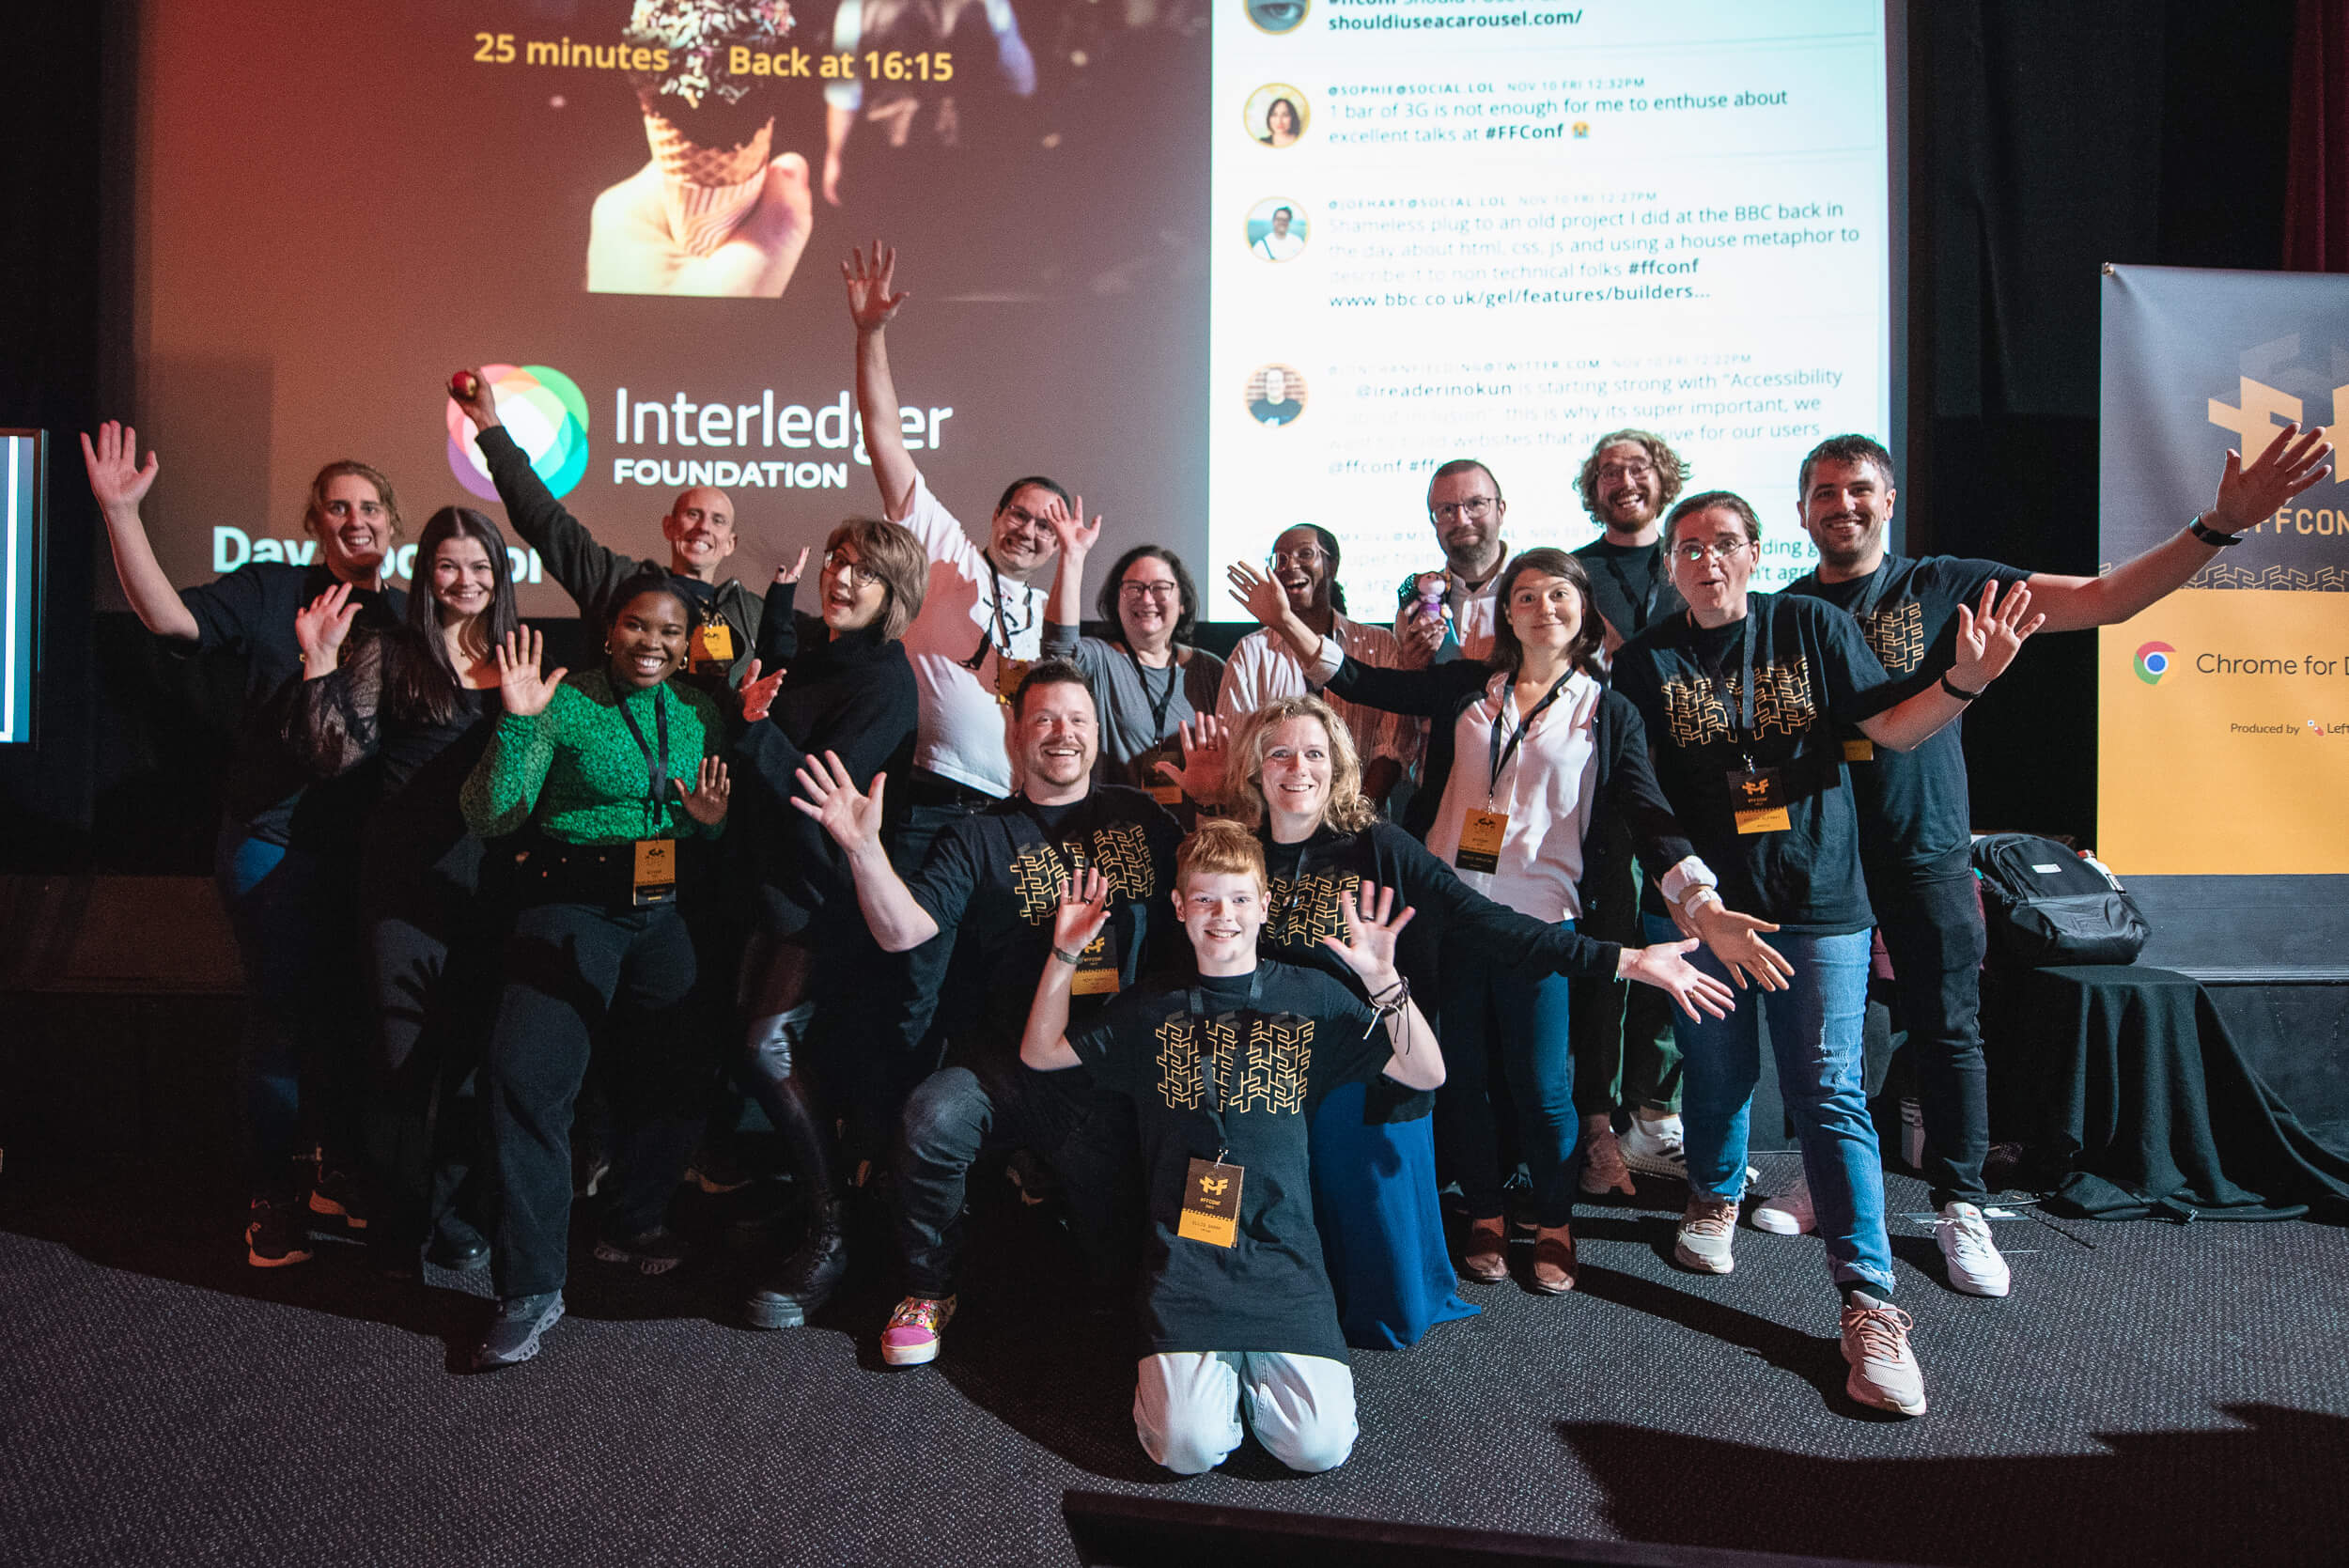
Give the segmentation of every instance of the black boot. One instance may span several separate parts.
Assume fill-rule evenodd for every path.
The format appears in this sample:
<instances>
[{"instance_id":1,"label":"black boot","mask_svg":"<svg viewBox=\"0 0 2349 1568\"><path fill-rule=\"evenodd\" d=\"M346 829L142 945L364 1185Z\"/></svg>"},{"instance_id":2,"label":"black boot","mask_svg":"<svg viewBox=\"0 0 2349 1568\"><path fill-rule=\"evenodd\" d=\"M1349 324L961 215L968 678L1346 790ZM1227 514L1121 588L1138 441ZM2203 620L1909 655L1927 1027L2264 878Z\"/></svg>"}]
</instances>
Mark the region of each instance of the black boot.
<instances>
[{"instance_id":1,"label":"black boot","mask_svg":"<svg viewBox=\"0 0 2349 1568\"><path fill-rule=\"evenodd\" d=\"M753 1039L747 1078L782 1141L792 1177L805 1196L806 1233L800 1248L779 1263L746 1294L743 1312L749 1325L762 1328L797 1327L832 1297L848 1267L844 1213L832 1130L814 1102L806 1074L790 1057L799 1041L798 1018L789 1023L770 1019L769 1037Z\"/></svg>"}]
</instances>

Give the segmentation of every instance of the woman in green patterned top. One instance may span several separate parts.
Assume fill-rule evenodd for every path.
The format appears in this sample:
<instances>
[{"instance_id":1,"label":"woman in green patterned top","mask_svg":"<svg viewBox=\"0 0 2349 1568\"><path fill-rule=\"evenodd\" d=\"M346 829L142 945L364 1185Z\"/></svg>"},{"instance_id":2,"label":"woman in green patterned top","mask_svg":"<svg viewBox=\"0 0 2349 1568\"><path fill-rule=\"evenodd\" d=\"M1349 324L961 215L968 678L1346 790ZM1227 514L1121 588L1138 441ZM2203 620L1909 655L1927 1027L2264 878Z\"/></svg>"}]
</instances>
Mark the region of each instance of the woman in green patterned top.
<instances>
[{"instance_id":1,"label":"woman in green patterned top","mask_svg":"<svg viewBox=\"0 0 2349 1568\"><path fill-rule=\"evenodd\" d=\"M595 1045L613 1049L612 1103L633 1123L622 1131L625 1184L605 1218L596 1255L655 1274L671 1269L683 1254L661 1219L700 1132L716 1019L708 1016L728 977L695 939L693 857L678 842L721 833L728 805L724 722L709 695L672 679L687 660L691 612L673 590L653 582L616 597L603 667L567 682L562 669L541 675L539 634L510 635L497 653L506 712L462 794L466 821L484 839L514 834L497 856L514 905L498 1014L487 1062L494 1154L503 1197L492 1255L499 1309L473 1358L476 1369L509 1365L536 1355L539 1334L562 1316L571 1194L570 1116Z\"/></svg>"}]
</instances>

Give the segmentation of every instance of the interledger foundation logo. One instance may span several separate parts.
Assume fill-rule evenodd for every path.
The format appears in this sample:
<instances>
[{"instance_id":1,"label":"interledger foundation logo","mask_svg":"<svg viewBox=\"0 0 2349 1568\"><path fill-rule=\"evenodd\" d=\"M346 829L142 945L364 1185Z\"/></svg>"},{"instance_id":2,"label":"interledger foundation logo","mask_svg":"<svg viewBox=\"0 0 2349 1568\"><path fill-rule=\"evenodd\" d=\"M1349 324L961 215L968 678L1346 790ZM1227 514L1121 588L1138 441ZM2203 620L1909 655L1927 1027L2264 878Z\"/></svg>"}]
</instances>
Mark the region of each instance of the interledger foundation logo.
<instances>
[{"instance_id":1,"label":"interledger foundation logo","mask_svg":"<svg viewBox=\"0 0 2349 1568\"><path fill-rule=\"evenodd\" d=\"M2170 657L2176 650L2169 644L2157 641L2145 643L2138 648L2134 657L2134 669L2138 678L2149 685L2157 685L2170 669Z\"/></svg>"},{"instance_id":2,"label":"interledger foundation logo","mask_svg":"<svg viewBox=\"0 0 2349 1568\"><path fill-rule=\"evenodd\" d=\"M573 380L548 365L492 365L481 367L489 380L500 421L529 458L536 473L556 498L568 493L583 476L588 459L588 410L583 395ZM486 500L496 500L496 491L474 441L472 426L453 398L444 409L449 438L448 459L452 474L468 491Z\"/></svg>"}]
</instances>

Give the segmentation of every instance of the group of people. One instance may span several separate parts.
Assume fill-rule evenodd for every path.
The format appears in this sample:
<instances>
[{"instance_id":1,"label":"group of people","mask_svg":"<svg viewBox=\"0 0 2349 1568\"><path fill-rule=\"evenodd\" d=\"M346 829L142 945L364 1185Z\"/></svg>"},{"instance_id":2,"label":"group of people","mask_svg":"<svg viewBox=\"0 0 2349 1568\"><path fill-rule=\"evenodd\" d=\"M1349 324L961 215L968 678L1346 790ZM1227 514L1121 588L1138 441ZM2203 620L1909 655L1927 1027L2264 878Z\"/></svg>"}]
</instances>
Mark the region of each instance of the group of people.
<instances>
[{"instance_id":1,"label":"group of people","mask_svg":"<svg viewBox=\"0 0 2349 1568\"><path fill-rule=\"evenodd\" d=\"M1913 1416L1927 1403L1894 1273L1859 1049L1873 935L1882 938L1917 1070L1947 1284L1983 1296L2012 1288L1983 1213L1988 1115L1975 1008L1983 924L1971 887L1960 719L2035 633L2114 623L2153 603L2326 472L2325 432L2291 429L2221 474L2215 500L2167 543L2094 579L1888 551L1893 459L1864 435L1823 441L1801 463L1797 507L1817 565L1782 593L1752 588L1763 522L1735 493L1688 490L1688 461L1648 431L1603 436L1579 475L1600 538L1579 550L1511 546L1499 478L1472 458L1436 466L1425 501L1442 566L1401 583L1392 618L1348 619L1334 533L1301 522L1225 575L1258 629L1223 661L1194 644L1199 589L1174 550L1136 542L1104 574L1089 635L1081 583L1105 523L1052 478L1014 478L976 540L933 494L902 442L886 339L905 300L880 248L844 265L859 406L883 514L832 530L805 609L795 604L807 551L758 592L725 571L738 537L725 494L689 489L662 519L666 563L603 547L545 489L476 376L461 396L506 516L603 638L594 668L561 670L517 615L506 533L481 511L448 505L426 520L404 596L382 574L402 519L388 478L355 461L320 470L306 508L314 562L257 564L181 592L160 570L139 516L159 467L115 424L84 444L130 604L169 646L241 655L247 673L216 863L250 987L254 1265L300 1264L320 1221L364 1228L390 1268L490 1266L498 1299L472 1358L484 1370L528 1360L561 1316L574 1194L599 1192L596 1256L659 1275L686 1255L665 1219L729 1082L765 1113L805 1222L745 1283L748 1322L791 1327L827 1302L850 1264L845 1207L861 1171L880 1172L903 1297L879 1333L889 1365L934 1360L957 1309L968 1179L991 1152L1051 1172L1098 1281L1139 1283L1138 1436L1155 1462L1187 1474L1221 1464L1248 1428L1295 1469L1340 1465L1357 1436L1347 1347L1401 1348L1472 1307L1460 1286L1575 1289L1575 1203L1652 1174L1688 1184L1672 1255L1690 1271L1732 1272L1764 1016L1804 1176L1753 1208L1757 1227L1822 1235L1855 1401ZM1461 1223L1448 1234L1439 1184L1456 1184Z\"/></svg>"}]
</instances>

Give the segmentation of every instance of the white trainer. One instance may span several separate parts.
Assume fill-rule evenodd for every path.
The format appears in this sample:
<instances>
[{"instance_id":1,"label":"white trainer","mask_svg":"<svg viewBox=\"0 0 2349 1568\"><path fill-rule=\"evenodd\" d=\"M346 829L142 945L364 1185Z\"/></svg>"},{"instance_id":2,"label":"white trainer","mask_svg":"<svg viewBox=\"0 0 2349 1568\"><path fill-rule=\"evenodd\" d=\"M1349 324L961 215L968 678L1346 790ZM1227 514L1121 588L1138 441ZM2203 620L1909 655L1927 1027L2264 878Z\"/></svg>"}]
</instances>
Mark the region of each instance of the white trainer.
<instances>
[{"instance_id":1,"label":"white trainer","mask_svg":"<svg viewBox=\"0 0 2349 1568\"><path fill-rule=\"evenodd\" d=\"M1732 1250L1739 1201L1700 1193L1691 1193L1676 1233L1674 1257L1682 1265L1696 1271L1724 1275L1735 1270Z\"/></svg>"},{"instance_id":2,"label":"white trainer","mask_svg":"<svg viewBox=\"0 0 2349 1568\"><path fill-rule=\"evenodd\" d=\"M1633 1172L1687 1181L1684 1125L1678 1115L1657 1122L1648 1122L1634 1114L1628 1129L1618 1137L1618 1146L1623 1162Z\"/></svg>"},{"instance_id":3,"label":"white trainer","mask_svg":"<svg viewBox=\"0 0 2349 1568\"><path fill-rule=\"evenodd\" d=\"M2004 1297L2011 1290L2011 1270L1993 1241L1989 1224L1980 1208L1969 1203L1953 1201L1941 1208L1936 1226L1936 1239L1945 1262L1949 1284L1957 1291L1977 1296Z\"/></svg>"},{"instance_id":4,"label":"white trainer","mask_svg":"<svg viewBox=\"0 0 2349 1568\"><path fill-rule=\"evenodd\" d=\"M1921 1415L1927 1408L1921 1370L1907 1340L1914 1322L1903 1312L1890 1305L1867 1308L1847 1304L1842 1312L1842 1352L1851 1369L1847 1377L1846 1391L1857 1403L1907 1416Z\"/></svg>"},{"instance_id":5,"label":"white trainer","mask_svg":"<svg viewBox=\"0 0 2349 1568\"><path fill-rule=\"evenodd\" d=\"M1797 1235L1810 1233L1816 1228L1815 1213L1806 1178L1798 1174L1792 1187L1767 1198L1751 1212L1750 1221L1757 1230L1782 1235Z\"/></svg>"}]
</instances>

